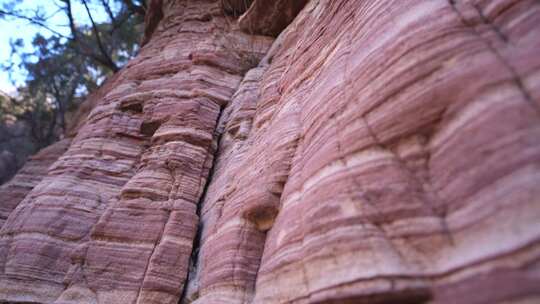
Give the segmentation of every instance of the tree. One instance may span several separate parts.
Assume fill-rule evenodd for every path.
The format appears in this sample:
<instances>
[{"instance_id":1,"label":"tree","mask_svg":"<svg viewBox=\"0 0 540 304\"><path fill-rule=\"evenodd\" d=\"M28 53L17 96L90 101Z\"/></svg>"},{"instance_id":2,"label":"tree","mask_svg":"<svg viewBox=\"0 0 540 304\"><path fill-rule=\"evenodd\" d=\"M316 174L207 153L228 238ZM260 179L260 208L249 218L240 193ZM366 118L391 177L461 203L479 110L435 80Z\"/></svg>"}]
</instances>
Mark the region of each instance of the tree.
<instances>
[{"instance_id":1,"label":"tree","mask_svg":"<svg viewBox=\"0 0 540 304\"><path fill-rule=\"evenodd\" d=\"M146 10L145 1L121 0L97 0L49 0L49 6L55 6L58 10L53 14L48 14L39 8L31 12L18 9L19 0L7 3L0 10L0 18L12 18L26 20L32 25L40 27L49 32L52 38L61 39L68 41L67 46L81 56L89 58L104 68L114 72L118 70L120 64L125 63L126 51L129 58L135 50L137 31L134 25L142 23ZM79 26L73 11L74 4L82 4L91 24ZM51 18L59 12L63 14L67 24L63 25L69 29L69 34L62 33L49 23ZM109 19L107 23L97 24L89 4L97 4L107 15ZM119 7L116 11L112 7Z\"/></svg>"},{"instance_id":2,"label":"tree","mask_svg":"<svg viewBox=\"0 0 540 304\"><path fill-rule=\"evenodd\" d=\"M16 96L8 100L0 100L0 130L6 126L6 115L25 124L26 135L32 146L34 151L50 144L66 131L67 119L66 114L75 110L87 94L95 89L109 76L116 71L137 53L146 7L144 1L126 0L47 0L49 12L40 8L30 11L22 9L20 0L15 0L3 5L0 9L0 19L11 20L24 20L30 25L41 29L31 42L32 50L28 52L22 40L15 40L11 42L12 54L20 59L20 65L7 64L2 67L10 73L17 69L26 71L27 77L24 85L18 88ZM58 19L58 14L62 14L65 24L59 26L52 21ZM54 12L50 13L50 7L55 7Z\"/></svg>"}]
</instances>

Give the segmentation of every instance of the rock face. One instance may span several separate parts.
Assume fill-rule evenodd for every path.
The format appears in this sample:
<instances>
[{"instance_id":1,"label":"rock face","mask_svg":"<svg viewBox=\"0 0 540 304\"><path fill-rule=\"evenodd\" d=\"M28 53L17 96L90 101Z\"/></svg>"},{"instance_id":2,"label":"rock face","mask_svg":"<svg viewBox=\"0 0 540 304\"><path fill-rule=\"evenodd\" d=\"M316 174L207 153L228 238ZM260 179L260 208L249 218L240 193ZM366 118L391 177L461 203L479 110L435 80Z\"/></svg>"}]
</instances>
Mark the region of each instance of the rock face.
<instances>
[{"instance_id":1,"label":"rock face","mask_svg":"<svg viewBox=\"0 0 540 304\"><path fill-rule=\"evenodd\" d=\"M61 155L65 153L70 143L70 138L61 140L42 150L28 160L22 169L21 168L16 176L8 182L0 186L0 196L2 199L2 204L0 204L0 225L3 225L5 221L13 210L42 179L47 175L49 167L54 164Z\"/></svg>"},{"instance_id":2,"label":"rock face","mask_svg":"<svg viewBox=\"0 0 540 304\"><path fill-rule=\"evenodd\" d=\"M55 145L68 147L55 163L44 173L36 171L30 182L27 169L16 176L12 183L27 184L23 190L2 200L2 216L8 216L0 232L0 301L24 303L534 303L540 301L540 31L540 6L537 1L515 0L306 1L254 0L242 9L240 1L152 1L144 45L139 55L106 84L72 139Z\"/></svg>"}]
</instances>

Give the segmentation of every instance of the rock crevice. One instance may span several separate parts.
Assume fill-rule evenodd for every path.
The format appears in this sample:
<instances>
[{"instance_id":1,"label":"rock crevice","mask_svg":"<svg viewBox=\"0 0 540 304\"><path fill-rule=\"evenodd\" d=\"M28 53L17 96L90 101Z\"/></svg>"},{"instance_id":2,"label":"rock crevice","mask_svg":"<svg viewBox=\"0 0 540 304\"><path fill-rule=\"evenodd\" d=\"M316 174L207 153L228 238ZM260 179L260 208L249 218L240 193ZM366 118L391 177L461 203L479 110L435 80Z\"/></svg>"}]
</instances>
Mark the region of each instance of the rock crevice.
<instances>
[{"instance_id":1,"label":"rock crevice","mask_svg":"<svg viewBox=\"0 0 540 304\"><path fill-rule=\"evenodd\" d=\"M41 153L9 184L0 189L9 201L0 206L0 219L7 218L0 231L0 301L23 303L231 303L531 303L539 300L540 198L540 122L539 118L540 80L540 4L531 0L308 1L163 0L151 2L145 44L138 56L108 82L94 98L69 139Z\"/></svg>"}]
</instances>

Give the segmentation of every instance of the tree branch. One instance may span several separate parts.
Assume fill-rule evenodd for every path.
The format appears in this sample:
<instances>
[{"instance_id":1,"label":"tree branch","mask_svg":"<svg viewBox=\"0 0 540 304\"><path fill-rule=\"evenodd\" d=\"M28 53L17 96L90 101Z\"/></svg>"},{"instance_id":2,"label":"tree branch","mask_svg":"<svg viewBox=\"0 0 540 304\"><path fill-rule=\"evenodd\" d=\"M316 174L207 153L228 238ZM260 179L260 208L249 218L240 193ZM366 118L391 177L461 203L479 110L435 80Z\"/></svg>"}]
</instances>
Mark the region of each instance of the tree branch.
<instances>
[{"instance_id":1,"label":"tree branch","mask_svg":"<svg viewBox=\"0 0 540 304\"><path fill-rule=\"evenodd\" d=\"M124 4L128 7L128 9L134 13L136 13L144 17L146 13L146 8L145 3L146 2L142 1L142 5L137 5L130 0L123 0Z\"/></svg>"},{"instance_id":2,"label":"tree branch","mask_svg":"<svg viewBox=\"0 0 540 304\"><path fill-rule=\"evenodd\" d=\"M101 2L113 25L116 23L116 19L109 5L108 0L101 0Z\"/></svg>"},{"instance_id":3,"label":"tree branch","mask_svg":"<svg viewBox=\"0 0 540 304\"><path fill-rule=\"evenodd\" d=\"M0 9L0 15L10 16L19 19L25 20L30 22L30 23L43 28L58 36L62 38L65 38L71 40L73 39L53 29L43 22L39 20L14 12L10 12Z\"/></svg>"},{"instance_id":4,"label":"tree branch","mask_svg":"<svg viewBox=\"0 0 540 304\"><path fill-rule=\"evenodd\" d=\"M74 20L72 11L71 2L70 0L60 0L66 4L65 10L69 21L69 25L71 32L72 36L72 40L77 41L78 39L77 31L76 28Z\"/></svg>"},{"instance_id":5,"label":"tree branch","mask_svg":"<svg viewBox=\"0 0 540 304\"><path fill-rule=\"evenodd\" d=\"M65 100L62 100L62 96L60 88L57 85L56 81L53 76L53 78L51 82L54 93L55 100L57 107L57 111L54 112L55 114L54 120L59 119L60 121L60 126L63 133L65 130Z\"/></svg>"},{"instance_id":6,"label":"tree branch","mask_svg":"<svg viewBox=\"0 0 540 304\"><path fill-rule=\"evenodd\" d=\"M103 56L106 60L113 72L117 72L119 69L109 55L102 42L99 33L99 31L95 22L92 16L88 6L86 0L82 0L82 2L87 12L87 14L91 22L92 28L99 48Z\"/></svg>"}]
</instances>

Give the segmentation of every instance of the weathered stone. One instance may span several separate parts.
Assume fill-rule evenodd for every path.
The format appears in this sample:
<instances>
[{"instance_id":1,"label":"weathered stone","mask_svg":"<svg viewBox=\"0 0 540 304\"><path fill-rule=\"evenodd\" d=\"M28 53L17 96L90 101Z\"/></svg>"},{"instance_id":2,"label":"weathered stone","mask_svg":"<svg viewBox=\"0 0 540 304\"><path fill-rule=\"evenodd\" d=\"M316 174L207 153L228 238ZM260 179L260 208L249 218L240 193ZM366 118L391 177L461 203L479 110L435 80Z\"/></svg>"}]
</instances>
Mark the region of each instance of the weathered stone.
<instances>
[{"instance_id":1,"label":"weathered stone","mask_svg":"<svg viewBox=\"0 0 540 304\"><path fill-rule=\"evenodd\" d=\"M49 168L67 149L70 143L70 139L65 139L59 141L52 145L41 150L27 161L24 167L20 169L17 175L12 179L6 183L0 186L0 197L2 201L0 205L0 227L2 226L9 215L15 208L26 196L47 174Z\"/></svg>"},{"instance_id":2,"label":"weathered stone","mask_svg":"<svg viewBox=\"0 0 540 304\"><path fill-rule=\"evenodd\" d=\"M163 2L163 22L155 29L151 39L136 58L112 80L111 88L96 104L79 130L67 152L55 164L48 175L26 198L10 216L1 232L3 271L0 275L1 298L10 301L55 302L64 303L75 297L81 302L120 303L176 303L182 291L198 221L196 209L212 163L214 130L222 108L235 92L245 70L253 66L243 57L254 57L257 63L271 44L271 39L244 34L223 12L218 1L182 1L181 3ZM32 287L27 290L19 288L21 280Z\"/></svg>"},{"instance_id":3,"label":"weathered stone","mask_svg":"<svg viewBox=\"0 0 540 304\"><path fill-rule=\"evenodd\" d=\"M154 1L153 24L141 53L107 83L78 127L68 150L24 191L34 187L21 202L22 194L2 206L7 219L0 232L0 301L54 303L310 303L533 303L540 301L540 201L540 56L540 5L531 0L379 1L344 0L308 2L292 22L303 1L254 1L239 19L224 7L242 5L237 1L182 1ZM13 180L21 183L27 180L23 171ZM248 23L263 30L245 31ZM247 34L278 35L277 39Z\"/></svg>"},{"instance_id":4,"label":"weathered stone","mask_svg":"<svg viewBox=\"0 0 540 304\"><path fill-rule=\"evenodd\" d=\"M539 57L532 55L540 45L540 10L532 2L490 1L430 1L312 1L278 39L268 57L272 64L259 67L265 70L250 98L241 102L254 109L246 115L238 111L243 105L228 104L233 114L224 131L213 176L201 212L203 230L195 281L189 295L199 303L464 303L497 303L538 299L538 280L530 274L537 272L540 207L538 202L539 121L537 80ZM235 136L243 124L242 136Z\"/></svg>"},{"instance_id":5,"label":"weathered stone","mask_svg":"<svg viewBox=\"0 0 540 304\"><path fill-rule=\"evenodd\" d=\"M241 29L248 33L266 35L275 37L289 25L309 0L255 0L244 15L238 21Z\"/></svg>"}]
</instances>

